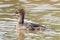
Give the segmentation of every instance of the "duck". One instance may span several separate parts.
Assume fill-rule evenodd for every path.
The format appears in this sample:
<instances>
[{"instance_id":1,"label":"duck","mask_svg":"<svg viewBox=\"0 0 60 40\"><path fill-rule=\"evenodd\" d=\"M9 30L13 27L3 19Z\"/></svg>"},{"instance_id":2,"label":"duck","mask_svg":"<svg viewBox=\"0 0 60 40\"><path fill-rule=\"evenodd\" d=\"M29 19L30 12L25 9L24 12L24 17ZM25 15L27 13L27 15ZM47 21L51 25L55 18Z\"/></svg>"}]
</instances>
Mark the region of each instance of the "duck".
<instances>
[{"instance_id":1,"label":"duck","mask_svg":"<svg viewBox=\"0 0 60 40\"><path fill-rule=\"evenodd\" d=\"M18 17L18 22L16 26L16 28L17 32L21 32L21 30L25 30L22 32L28 31L26 32L36 33L40 31L45 31L47 28L44 26L40 24L31 22L25 22L24 20L26 12L25 11L23 8L20 8L16 10L15 15L19 16Z\"/></svg>"}]
</instances>

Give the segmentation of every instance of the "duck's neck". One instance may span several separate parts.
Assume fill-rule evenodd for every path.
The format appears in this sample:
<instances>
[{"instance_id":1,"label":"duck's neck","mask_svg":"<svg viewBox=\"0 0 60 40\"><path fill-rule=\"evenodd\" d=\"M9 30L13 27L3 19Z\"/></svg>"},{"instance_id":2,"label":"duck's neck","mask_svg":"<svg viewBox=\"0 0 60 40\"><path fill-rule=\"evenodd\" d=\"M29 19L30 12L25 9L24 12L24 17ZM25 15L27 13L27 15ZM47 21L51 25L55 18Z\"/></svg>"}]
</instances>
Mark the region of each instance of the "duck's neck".
<instances>
[{"instance_id":1,"label":"duck's neck","mask_svg":"<svg viewBox=\"0 0 60 40\"><path fill-rule=\"evenodd\" d=\"M23 25L24 23L24 19L25 13L21 13L18 19L18 23Z\"/></svg>"}]
</instances>

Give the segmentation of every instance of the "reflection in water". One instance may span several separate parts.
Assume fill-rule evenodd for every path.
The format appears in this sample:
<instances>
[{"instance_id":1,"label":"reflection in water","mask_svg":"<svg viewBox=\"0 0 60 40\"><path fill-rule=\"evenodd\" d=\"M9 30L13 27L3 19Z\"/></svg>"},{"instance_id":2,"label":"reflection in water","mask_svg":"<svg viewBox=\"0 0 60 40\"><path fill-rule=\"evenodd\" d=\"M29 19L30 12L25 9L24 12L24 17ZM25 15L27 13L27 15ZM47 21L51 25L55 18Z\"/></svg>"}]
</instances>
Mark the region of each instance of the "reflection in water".
<instances>
[{"instance_id":1,"label":"reflection in water","mask_svg":"<svg viewBox=\"0 0 60 40\"><path fill-rule=\"evenodd\" d=\"M17 17L13 16L14 12L15 12L15 10L17 7L22 7L22 8L25 8L26 12L28 13L26 14L25 19L27 19L27 20L32 20L32 21L28 21L31 22L34 21L38 23L42 24L49 27L49 28L53 28L52 30L49 29L49 30L43 32L40 32L36 34L33 34L33 33L27 33L25 34L25 40L60 40L60 0L49 0L49 1L48 0L47 1L46 0L44 1L44 0L0 0L0 40L16 40L16 32L15 32L15 26L17 24L17 19L16 19ZM37 19L37 20L36 20ZM26 20L25 20L26 21ZM55 30L54 30L55 29ZM49 31L50 30L50 31Z\"/></svg>"}]
</instances>

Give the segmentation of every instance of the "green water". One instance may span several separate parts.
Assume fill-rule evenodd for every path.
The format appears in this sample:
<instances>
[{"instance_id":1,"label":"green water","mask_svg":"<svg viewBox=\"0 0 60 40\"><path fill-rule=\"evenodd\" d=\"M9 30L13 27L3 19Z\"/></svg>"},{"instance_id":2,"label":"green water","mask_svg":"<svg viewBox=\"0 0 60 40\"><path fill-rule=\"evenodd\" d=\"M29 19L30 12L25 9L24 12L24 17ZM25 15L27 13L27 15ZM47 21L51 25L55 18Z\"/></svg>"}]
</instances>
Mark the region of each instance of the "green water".
<instances>
[{"instance_id":1,"label":"green water","mask_svg":"<svg viewBox=\"0 0 60 40\"><path fill-rule=\"evenodd\" d=\"M34 36L30 36L33 34L30 35L26 35L26 36L25 40L60 40L60 0L0 0L0 40L16 40L16 36L15 27L17 23L17 17L15 16L14 15L15 10L18 8L24 8L26 10L26 14L25 18L26 20L30 20L37 23L41 24L49 28L52 28L54 30L50 31L42 32L39 34L34 34L32 35ZM37 35L37 36L36 37L36 35Z\"/></svg>"}]
</instances>

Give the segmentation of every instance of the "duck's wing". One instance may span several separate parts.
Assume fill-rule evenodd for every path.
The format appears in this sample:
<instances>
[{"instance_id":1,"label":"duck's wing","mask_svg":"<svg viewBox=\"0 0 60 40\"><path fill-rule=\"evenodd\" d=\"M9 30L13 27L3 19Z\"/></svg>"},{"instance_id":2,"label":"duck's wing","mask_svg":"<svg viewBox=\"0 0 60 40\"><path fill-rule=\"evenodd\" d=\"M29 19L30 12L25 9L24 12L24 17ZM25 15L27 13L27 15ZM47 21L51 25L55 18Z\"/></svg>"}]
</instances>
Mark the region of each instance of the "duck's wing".
<instances>
[{"instance_id":1,"label":"duck's wing","mask_svg":"<svg viewBox=\"0 0 60 40\"><path fill-rule=\"evenodd\" d=\"M24 25L28 28L38 28L36 27L41 28L41 30L45 31L48 30L52 30L52 29L42 25L35 23L25 22Z\"/></svg>"},{"instance_id":2,"label":"duck's wing","mask_svg":"<svg viewBox=\"0 0 60 40\"><path fill-rule=\"evenodd\" d=\"M41 25L36 23L24 22L25 27L26 26L37 27L45 27Z\"/></svg>"}]
</instances>

